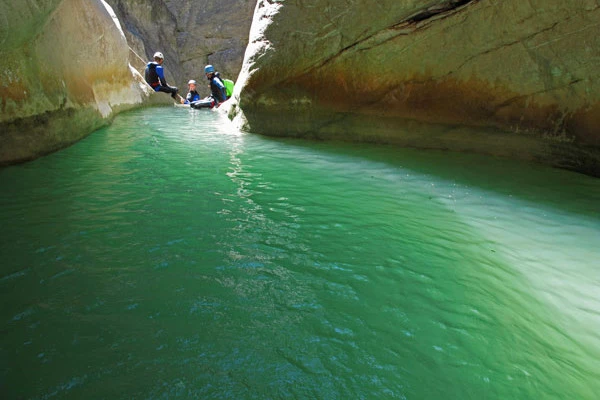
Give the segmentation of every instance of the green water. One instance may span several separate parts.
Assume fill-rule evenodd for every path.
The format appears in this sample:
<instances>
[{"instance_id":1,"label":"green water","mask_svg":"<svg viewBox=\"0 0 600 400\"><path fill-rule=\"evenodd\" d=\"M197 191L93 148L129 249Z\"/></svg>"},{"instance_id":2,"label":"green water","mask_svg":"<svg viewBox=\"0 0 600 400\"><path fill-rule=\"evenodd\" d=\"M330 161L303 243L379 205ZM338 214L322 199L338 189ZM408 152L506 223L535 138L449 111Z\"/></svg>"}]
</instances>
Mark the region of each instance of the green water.
<instances>
[{"instance_id":1,"label":"green water","mask_svg":"<svg viewBox=\"0 0 600 400\"><path fill-rule=\"evenodd\" d=\"M403 150L380 146L279 140L237 132L221 114L204 110L154 108L120 115L111 127L98 131L70 148L27 164L0 169L0 338L0 393L4 399L174 399L598 399L600 382L600 180L560 170L476 156Z\"/></svg>"}]
</instances>

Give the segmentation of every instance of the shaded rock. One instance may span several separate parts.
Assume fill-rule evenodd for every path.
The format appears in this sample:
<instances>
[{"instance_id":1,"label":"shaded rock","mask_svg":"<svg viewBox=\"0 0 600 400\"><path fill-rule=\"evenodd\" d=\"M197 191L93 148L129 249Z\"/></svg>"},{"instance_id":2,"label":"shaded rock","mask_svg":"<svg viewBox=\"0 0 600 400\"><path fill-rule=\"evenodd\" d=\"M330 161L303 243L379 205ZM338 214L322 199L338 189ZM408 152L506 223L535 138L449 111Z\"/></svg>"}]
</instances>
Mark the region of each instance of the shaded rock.
<instances>
[{"instance_id":1,"label":"shaded rock","mask_svg":"<svg viewBox=\"0 0 600 400\"><path fill-rule=\"evenodd\" d=\"M113 7L123 25L129 43L133 51L132 64L141 71L145 62L157 51L161 51L165 56L166 77L168 82L183 89L189 79L204 80L203 68L207 64L212 64L221 72L222 76L235 80L241 68L255 5L255 0L194 1L188 0L107 0Z\"/></svg>"}]
</instances>

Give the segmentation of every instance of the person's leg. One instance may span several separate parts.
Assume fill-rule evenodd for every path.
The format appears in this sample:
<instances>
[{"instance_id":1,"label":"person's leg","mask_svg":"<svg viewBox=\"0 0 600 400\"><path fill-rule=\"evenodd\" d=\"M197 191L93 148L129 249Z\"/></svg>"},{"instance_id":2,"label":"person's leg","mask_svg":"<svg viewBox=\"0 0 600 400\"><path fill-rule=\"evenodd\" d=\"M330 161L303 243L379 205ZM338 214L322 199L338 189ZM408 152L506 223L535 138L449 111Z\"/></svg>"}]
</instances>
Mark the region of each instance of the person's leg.
<instances>
[{"instance_id":1,"label":"person's leg","mask_svg":"<svg viewBox=\"0 0 600 400\"><path fill-rule=\"evenodd\" d=\"M177 87L164 86L160 86L159 91L171 94L171 96L173 99L177 99L177 95L178 89Z\"/></svg>"},{"instance_id":2,"label":"person's leg","mask_svg":"<svg viewBox=\"0 0 600 400\"><path fill-rule=\"evenodd\" d=\"M214 99L209 96L202 99L190 103L190 107L195 108L213 108L215 104Z\"/></svg>"}]
</instances>

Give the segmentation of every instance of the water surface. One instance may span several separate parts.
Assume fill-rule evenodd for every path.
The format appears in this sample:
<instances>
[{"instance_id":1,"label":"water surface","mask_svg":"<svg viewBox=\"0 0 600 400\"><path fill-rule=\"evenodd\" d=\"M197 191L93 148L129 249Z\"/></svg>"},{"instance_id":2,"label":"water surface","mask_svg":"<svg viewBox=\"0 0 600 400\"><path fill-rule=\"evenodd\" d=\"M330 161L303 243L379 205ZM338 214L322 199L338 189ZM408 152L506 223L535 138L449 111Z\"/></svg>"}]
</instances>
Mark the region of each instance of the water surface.
<instances>
[{"instance_id":1,"label":"water surface","mask_svg":"<svg viewBox=\"0 0 600 400\"><path fill-rule=\"evenodd\" d=\"M4 398L48 399L52 398L377 399L551 399L596 399L600 387L600 180L569 172L479 156L405 150L383 146L276 139L240 133L215 111L156 108L123 114L109 127L98 131L72 147L33 162L0 170L0 338L0 392Z\"/></svg>"}]
</instances>

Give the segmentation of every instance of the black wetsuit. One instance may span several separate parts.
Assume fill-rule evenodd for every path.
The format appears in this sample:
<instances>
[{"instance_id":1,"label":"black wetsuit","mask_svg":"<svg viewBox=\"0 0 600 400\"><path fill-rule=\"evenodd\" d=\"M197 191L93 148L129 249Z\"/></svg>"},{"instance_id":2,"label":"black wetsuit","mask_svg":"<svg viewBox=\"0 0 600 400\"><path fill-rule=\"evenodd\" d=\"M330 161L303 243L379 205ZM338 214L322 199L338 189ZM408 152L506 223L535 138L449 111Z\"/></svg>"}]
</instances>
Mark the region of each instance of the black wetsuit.
<instances>
[{"instance_id":1,"label":"black wetsuit","mask_svg":"<svg viewBox=\"0 0 600 400\"><path fill-rule=\"evenodd\" d=\"M146 67L145 72L145 80L154 90L171 94L172 99L177 99L178 87L172 87L168 85L164 76L164 70L162 66L156 62L149 62Z\"/></svg>"},{"instance_id":2,"label":"black wetsuit","mask_svg":"<svg viewBox=\"0 0 600 400\"><path fill-rule=\"evenodd\" d=\"M215 72L211 78L209 78L211 91L211 96L219 103L223 102L227 100L226 90L224 85L220 77L218 72Z\"/></svg>"}]
</instances>

